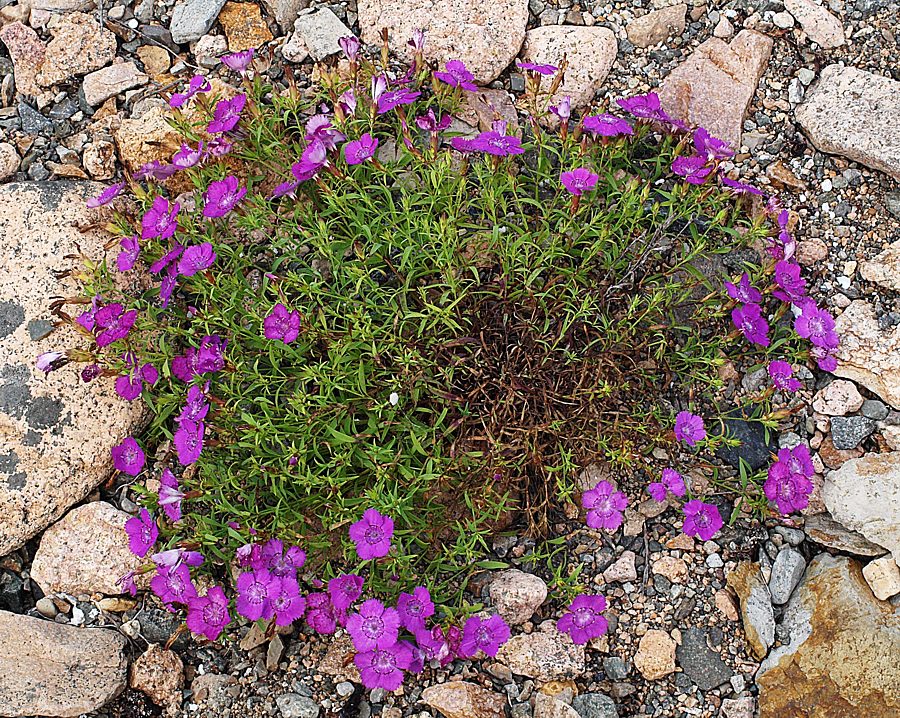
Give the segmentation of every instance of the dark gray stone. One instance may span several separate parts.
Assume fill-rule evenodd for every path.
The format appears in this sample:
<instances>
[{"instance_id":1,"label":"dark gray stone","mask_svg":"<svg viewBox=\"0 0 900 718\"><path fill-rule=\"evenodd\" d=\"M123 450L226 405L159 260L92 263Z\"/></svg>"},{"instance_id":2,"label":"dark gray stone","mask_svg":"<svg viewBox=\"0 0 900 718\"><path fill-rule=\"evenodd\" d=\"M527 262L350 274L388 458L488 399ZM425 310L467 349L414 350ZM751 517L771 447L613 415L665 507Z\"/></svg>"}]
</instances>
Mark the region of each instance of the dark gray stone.
<instances>
[{"instance_id":1,"label":"dark gray stone","mask_svg":"<svg viewBox=\"0 0 900 718\"><path fill-rule=\"evenodd\" d=\"M7 610L14 613L22 613L26 610L26 606L24 592L24 582L18 575L4 571L0 571L0 609Z\"/></svg>"},{"instance_id":2,"label":"dark gray stone","mask_svg":"<svg viewBox=\"0 0 900 718\"><path fill-rule=\"evenodd\" d=\"M722 446L717 451L717 456L734 467L739 468L741 458L754 470L762 468L770 463L771 455L778 451L777 438L775 432L770 432L766 437L766 430L762 423L755 421L747 421L741 414L739 409L733 409L725 420L726 433L729 437L738 439L741 443L738 447L728 446Z\"/></svg>"},{"instance_id":3,"label":"dark gray stone","mask_svg":"<svg viewBox=\"0 0 900 718\"><path fill-rule=\"evenodd\" d=\"M28 322L27 327L31 341L38 341L49 335L53 330L54 326L51 321L42 319L34 319Z\"/></svg>"},{"instance_id":4,"label":"dark gray stone","mask_svg":"<svg viewBox=\"0 0 900 718\"><path fill-rule=\"evenodd\" d=\"M20 102L18 106L21 126L22 131L30 135L48 135L52 133L53 127L53 123L39 112L24 102Z\"/></svg>"},{"instance_id":5,"label":"dark gray stone","mask_svg":"<svg viewBox=\"0 0 900 718\"><path fill-rule=\"evenodd\" d=\"M707 644L707 635L704 630L697 628L690 628L683 631L681 645L676 647L676 657L685 674L702 690L707 691L717 687L729 681L734 672L725 663L717 652L713 651Z\"/></svg>"},{"instance_id":6,"label":"dark gray stone","mask_svg":"<svg viewBox=\"0 0 900 718\"><path fill-rule=\"evenodd\" d=\"M225 3L225 0L186 0L177 4L172 12L172 16L169 30L174 42L180 44L196 41L210 30Z\"/></svg>"},{"instance_id":7,"label":"dark gray stone","mask_svg":"<svg viewBox=\"0 0 900 718\"><path fill-rule=\"evenodd\" d=\"M867 437L873 433L876 427L872 419L861 416L852 416L848 417L832 417L831 424L832 440L835 448L842 450L854 449Z\"/></svg>"},{"instance_id":8,"label":"dark gray stone","mask_svg":"<svg viewBox=\"0 0 900 718\"><path fill-rule=\"evenodd\" d=\"M618 718L619 716L615 703L611 697L602 693L587 693L576 696L573 700L572 706L581 718Z\"/></svg>"},{"instance_id":9,"label":"dark gray stone","mask_svg":"<svg viewBox=\"0 0 900 718\"><path fill-rule=\"evenodd\" d=\"M614 680L622 680L626 678L628 674L628 669L626 663L622 658L615 656L603 658L603 669L609 679Z\"/></svg>"},{"instance_id":10,"label":"dark gray stone","mask_svg":"<svg viewBox=\"0 0 900 718\"><path fill-rule=\"evenodd\" d=\"M886 419L889 413L888 407L881 401L873 399L869 399L864 402L861 409L861 413L865 417L876 421L880 421Z\"/></svg>"}]
</instances>

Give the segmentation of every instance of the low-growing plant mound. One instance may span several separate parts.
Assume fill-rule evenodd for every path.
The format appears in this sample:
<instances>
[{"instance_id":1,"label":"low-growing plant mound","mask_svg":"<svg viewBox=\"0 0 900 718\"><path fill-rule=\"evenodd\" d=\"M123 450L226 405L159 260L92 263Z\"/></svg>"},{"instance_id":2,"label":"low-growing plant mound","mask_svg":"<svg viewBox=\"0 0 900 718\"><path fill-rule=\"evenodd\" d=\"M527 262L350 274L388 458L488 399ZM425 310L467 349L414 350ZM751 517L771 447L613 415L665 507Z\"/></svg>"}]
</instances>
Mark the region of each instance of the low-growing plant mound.
<instances>
[{"instance_id":1,"label":"low-growing plant mound","mask_svg":"<svg viewBox=\"0 0 900 718\"><path fill-rule=\"evenodd\" d=\"M89 362L83 379L113 373L123 399L143 397L152 410L152 426L113 451L117 470L147 477L148 505L159 504L164 522L144 511L128 528L134 550L144 556L163 538L154 589L166 602L187 604L191 630L217 637L229 603L222 590L197 597L188 567L203 564L215 576L237 561L237 609L244 617L289 623L303 615L316 630L335 629L363 588L356 575L334 578L350 586L301 599L295 577L306 556L296 545L286 553L280 541L303 545L311 574L334 577L354 556L370 563L370 590L390 597L420 581L452 609L486 551L488 534L513 520L542 536L552 512L581 496L589 527L613 530L620 526L627 496L605 480L589 490L575 482L584 467L600 460L628 470L636 494L654 472L651 449L676 441L715 448L729 438L708 439L701 411L712 421L723 362L748 350L802 360L798 335L812 338L814 357L827 365L836 342L826 316L805 298L785 214L772 202L752 216L745 207L758 191L720 174L729 149L702 129L692 132L666 115L654 94L618 102L632 121L605 112L572 119L567 98L546 110L564 75L554 67L522 64L528 78L529 124L520 131L498 119L490 131L474 132L453 118L465 93L478 92L461 62L432 73L420 56L404 75L360 58L356 44L345 41L349 62L323 74L323 85L310 98L292 88L278 95L249 70L253 52L227 58L243 78L243 90L213 89L199 76L171 100L186 143L169 164L151 163L127 183L137 202L116 201L109 223L122 244L116 266L95 266L81 313L60 309L94 344L67 357ZM714 485L758 509L787 492L798 507L809 492L807 466L789 452L764 488L748 473ZM684 530L706 538L723 525L720 512L670 467L647 489L657 501L684 496ZM758 397L757 417L774 424L773 392L794 390L791 364L775 361L769 368L776 386ZM147 265L154 282L141 296L120 296L113 273ZM472 654L503 641L505 627L483 622L467 633ZM578 630L603 624L601 598L572 605ZM94 203L107 204L125 187L123 182ZM359 639L361 653L386 649ZM48 371L66 358L41 357Z\"/></svg>"}]
</instances>

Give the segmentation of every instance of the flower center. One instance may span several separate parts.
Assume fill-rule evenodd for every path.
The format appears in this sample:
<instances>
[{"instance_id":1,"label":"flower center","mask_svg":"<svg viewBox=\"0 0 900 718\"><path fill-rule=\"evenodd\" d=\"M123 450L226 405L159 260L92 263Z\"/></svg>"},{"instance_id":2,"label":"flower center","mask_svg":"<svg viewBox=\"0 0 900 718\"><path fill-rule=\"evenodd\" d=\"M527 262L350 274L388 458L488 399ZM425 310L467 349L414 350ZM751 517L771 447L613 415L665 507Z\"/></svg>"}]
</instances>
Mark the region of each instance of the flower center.
<instances>
[{"instance_id":1,"label":"flower center","mask_svg":"<svg viewBox=\"0 0 900 718\"><path fill-rule=\"evenodd\" d=\"M380 543L383 539L384 535L384 531L380 526L374 525L369 525L365 532L365 538L367 543L374 544Z\"/></svg>"},{"instance_id":2,"label":"flower center","mask_svg":"<svg viewBox=\"0 0 900 718\"><path fill-rule=\"evenodd\" d=\"M203 608L202 614L204 622L212 626L218 626L224 621L224 611L222 606L212 601Z\"/></svg>"},{"instance_id":3,"label":"flower center","mask_svg":"<svg viewBox=\"0 0 900 718\"><path fill-rule=\"evenodd\" d=\"M710 522L710 518L705 512L701 512L696 515L695 520L696 523L699 527L704 528L708 526Z\"/></svg>"},{"instance_id":4,"label":"flower center","mask_svg":"<svg viewBox=\"0 0 900 718\"><path fill-rule=\"evenodd\" d=\"M261 603L265 600L267 592L266 587L262 582L255 582L250 585L247 591L247 598L253 603Z\"/></svg>"},{"instance_id":5,"label":"flower center","mask_svg":"<svg viewBox=\"0 0 900 718\"><path fill-rule=\"evenodd\" d=\"M381 650L376 650L372 663L372 668L377 672L381 674L388 674L394 671L396 667L396 659L389 651Z\"/></svg>"},{"instance_id":6,"label":"flower center","mask_svg":"<svg viewBox=\"0 0 900 718\"><path fill-rule=\"evenodd\" d=\"M361 627L364 634L371 639L375 639L381 636L384 631L384 621L379 617L373 616L371 617L367 617L363 622Z\"/></svg>"},{"instance_id":7,"label":"flower center","mask_svg":"<svg viewBox=\"0 0 900 718\"><path fill-rule=\"evenodd\" d=\"M593 621L593 614L588 608L579 608L573 614L573 623L579 628L583 628L592 623Z\"/></svg>"}]
</instances>

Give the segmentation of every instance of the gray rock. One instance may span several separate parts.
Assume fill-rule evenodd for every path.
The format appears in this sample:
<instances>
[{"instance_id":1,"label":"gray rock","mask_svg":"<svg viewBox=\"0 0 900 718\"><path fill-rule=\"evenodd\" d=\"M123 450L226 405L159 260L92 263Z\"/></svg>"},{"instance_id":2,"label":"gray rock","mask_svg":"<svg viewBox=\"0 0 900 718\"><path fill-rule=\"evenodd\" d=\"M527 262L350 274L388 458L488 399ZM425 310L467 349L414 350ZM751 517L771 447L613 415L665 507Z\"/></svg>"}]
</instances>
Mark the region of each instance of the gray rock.
<instances>
[{"instance_id":1,"label":"gray rock","mask_svg":"<svg viewBox=\"0 0 900 718\"><path fill-rule=\"evenodd\" d=\"M780 551L774 560L768 585L773 604L778 605L785 604L802 577L806 566L803 556L795 550L786 547Z\"/></svg>"},{"instance_id":2,"label":"gray rock","mask_svg":"<svg viewBox=\"0 0 900 718\"><path fill-rule=\"evenodd\" d=\"M612 698L602 693L587 693L576 696L573 700L571 705L582 718L620 718L615 703Z\"/></svg>"},{"instance_id":3,"label":"gray rock","mask_svg":"<svg viewBox=\"0 0 900 718\"><path fill-rule=\"evenodd\" d=\"M180 44L196 41L211 29L225 3L225 0L186 0L175 6L172 12L172 17L169 29L174 42Z\"/></svg>"},{"instance_id":4,"label":"gray rock","mask_svg":"<svg viewBox=\"0 0 900 718\"><path fill-rule=\"evenodd\" d=\"M824 546L856 555L870 557L879 556L885 554L885 549L867 540L862 534L847 529L831 517L827 512L824 512L807 517L805 524L805 530L810 539L816 543Z\"/></svg>"},{"instance_id":5,"label":"gray rock","mask_svg":"<svg viewBox=\"0 0 900 718\"><path fill-rule=\"evenodd\" d=\"M626 678L628 674L628 669L624 660L617 656L611 656L603 659L602 663L604 671L610 680L622 680Z\"/></svg>"},{"instance_id":6,"label":"gray rock","mask_svg":"<svg viewBox=\"0 0 900 718\"><path fill-rule=\"evenodd\" d=\"M126 640L114 630L78 628L0 610L0 692L3 715L13 717L37 715L71 718L97 710L113 699L125 688L127 671Z\"/></svg>"},{"instance_id":7,"label":"gray rock","mask_svg":"<svg viewBox=\"0 0 900 718\"><path fill-rule=\"evenodd\" d=\"M733 409L728 413L724 423L728 436L738 439L741 443L738 447L726 446L720 447L716 452L719 457L736 468L740 467L740 461L744 460L753 470L757 470L769 464L771 454L778 450L777 439L773 431L767 437L765 428L760 421L749 421L742 417L739 409Z\"/></svg>"},{"instance_id":8,"label":"gray rock","mask_svg":"<svg viewBox=\"0 0 900 718\"><path fill-rule=\"evenodd\" d=\"M13 573L4 571L0 571L0 610L7 610L14 613L23 613L25 610L24 595L24 583L21 577Z\"/></svg>"},{"instance_id":9,"label":"gray rock","mask_svg":"<svg viewBox=\"0 0 900 718\"><path fill-rule=\"evenodd\" d=\"M282 718L317 718L320 711L320 706L311 698L294 693L287 693L281 695L276 698L276 702Z\"/></svg>"},{"instance_id":10,"label":"gray rock","mask_svg":"<svg viewBox=\"0 0 900 718\"><path fill-rule=\"evenodd\" d=\"M775 626L774 613L768 588L762 576L759 564L743 561L727 576L727 584L732 587L740 600L741 615L747 640L754 655L759 659L764 658L775 639Z\"/></svg>"},{"instance_id":11,"label":"gray rock","mask_svg":"<svg viewBox=\"0 0 900 718\"><path fill-rule=\"evenodd\" d=\"M676 649L676 657L682 669L700 689L705 691L710 690L728 682L733 673L717 652L710 648L708 644L707 632L698 628L690 628L682 631L682 642Z\"/></svg>"},{"instance_id":12,"label":"gray rock","mask_svg":"<svg viewBox=\"0 0 900 718\"><path fill-rule=\"evenodd\" d=\"M328 8L324 8L315 12L299 16L294 23L295 36L299 36L303 41L309 53L317 62L341 51L338 41L343 37L353 35L352 31Z\"/></svg>"},{"instance_id":13,"label":"gray rock","mask_svg":"<svg viewBox=\"0 0 900 718\"><path fill-rule=\"evenodd\" d=\"M832 64L822 70L819 82L807 96L807 100L796 110L796 118L816 147L822 151L840 155L885 172L900 181L900 143L896 142L896 137L900 136L900 82L883 76L848 67Z\"/></svg>"},{"instance_id":14,"label":"gray rock","mask_svg":"<svg viewBox=\"0 0 900 718\"><path fill-rule=\"evenodd\" d=\"M900 192L890 192L885 194L885 203L889 212L899 219L900 219Z\"/></svg>"},{"instance_id":15,"label":"gray rock","mask_svg":"<svg viewBox=\"0 0 900 718\"><path fill-rule=\"evenodd\" d=\"M861 412L867 418L877 421L881 421L887 418L889 411L888 407L881 401L873 399L868 399L863 404Z\"/></svg>"},{"instance_id":16,"label":"gray rock","mask_svg":"<svg viewBox=\"0 0 900 718\"><path fill-rule=\"evenodd\" d=\"M25 102L20 102L18 106L18 112L22 131L30 135L48 135L52 132L53 126L51 121Z\"/></svg>"},{"instance_id":17,"label":"gray rock","mask_svg":"<svg viewBox=\"0 0 900 718\"><path fill-rule=\"evenodd\" d=\"M806 537L803 531L798 529L782 526L775 527L775 532L779 535L783 537L788 544L795 547L800 545L804 541Z\"/></svg>"},{"instance_id":18,"label":"gray rock","mask_svg":"<svg viewBox=\"0 0 900 718\"><path fill-rule=\"evenodd\" d=\"M850 416L848 417L832 417L831 425L832 440L835 448L842 450L854 449L867 437L875 431L875 421L863 416Z\"/></svg>"}]
</instances>

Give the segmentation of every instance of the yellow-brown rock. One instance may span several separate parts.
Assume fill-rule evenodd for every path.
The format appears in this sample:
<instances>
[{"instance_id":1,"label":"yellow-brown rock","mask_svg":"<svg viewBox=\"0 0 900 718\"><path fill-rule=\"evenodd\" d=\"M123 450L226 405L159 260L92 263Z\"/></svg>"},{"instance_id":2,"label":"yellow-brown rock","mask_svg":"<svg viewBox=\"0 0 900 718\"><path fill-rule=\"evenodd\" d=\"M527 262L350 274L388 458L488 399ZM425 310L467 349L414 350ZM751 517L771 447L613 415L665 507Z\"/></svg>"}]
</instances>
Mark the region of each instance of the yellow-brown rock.
<instances>
[{"instance_id":1,"label":"yellow-brown rock","mask_svg":"<svg viewBox=\"0 0 900 718\"><path fill-rule=\"evenodd\" d=\"M218 20L222 26L228 41L228 47L231 52L236 52L254 48L258 49L264 44L272 40L273 36L262 17L259 5L254 3L228 2L224 6L219 15Z\"/></svg>"}]
</instances>

